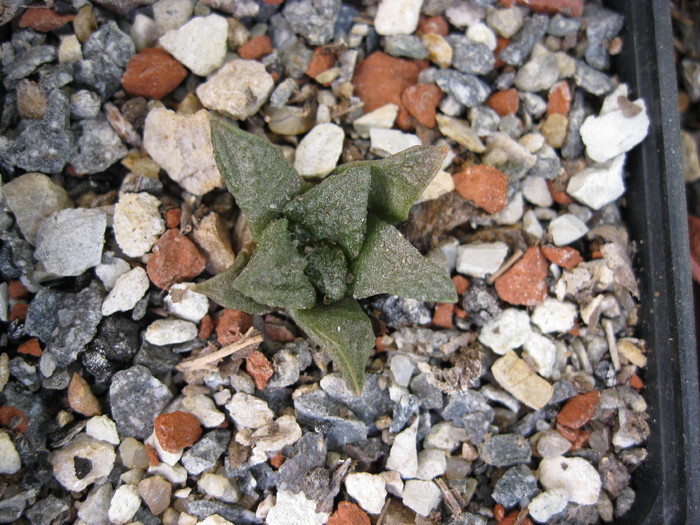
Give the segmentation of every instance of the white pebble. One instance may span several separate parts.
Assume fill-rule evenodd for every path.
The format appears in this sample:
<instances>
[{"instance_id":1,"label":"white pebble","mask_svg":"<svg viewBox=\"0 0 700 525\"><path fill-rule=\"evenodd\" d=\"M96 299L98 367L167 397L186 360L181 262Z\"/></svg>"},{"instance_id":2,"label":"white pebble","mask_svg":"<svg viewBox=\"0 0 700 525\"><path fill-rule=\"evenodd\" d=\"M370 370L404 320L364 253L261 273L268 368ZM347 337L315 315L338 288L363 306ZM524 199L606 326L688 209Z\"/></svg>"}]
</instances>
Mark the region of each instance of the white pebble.
<instances>
[{"instance_id":1,"label":"white pebble","mask_svg":"<svg viewBox=\"0 0 700 525\"><path fill-rule=\"evenodd\" d=\"M485 13L484 9L469 2L452 2L450 6L446 9L445 14L451 24L457 27L471 26L480 22L484 19Z\"/></svg>"},{"instance_id":2,"label":"white pebble","mask_svg":"<svg viewBox=\"0 0 700 525\"><path fill-rule=\"evenodd\" d=\"M86 424L86 433L97 440L105 441L114 445L120 445L120 440L115 422L105 415L91 417Z\"/></svg>"},{"instance_id":3,"label":"white pebble","mask_svg":"<svg viewBox=\"0 0 700 525\"><path fill-rule=\"evenodd\" d=\"M556 246L565 246L583 237L588 231L587 226L579 219L574 215L569 213L560 216L550 222L548 232Z\"/></svg>"},{"instance_id":4,"label":"white pebble","mask_svg":"<svg viewBox=\"0 0 700 525\"><path fill-rule=\"evenodd\" d=\"M596 164L577 173L571 177L567 186L567 193L579 201L596 210L615 200L625 192L624 171L625 155L621 154L604 164Z\"/></svg>"},{"instance_id":5,"label":"white pebble","mask_svg":"<svg viewBox=\"0 0 700 525\"><path fill-rule=\"evenodd\" d=\"M415 202L414 204L434 200L454 190L455 187L453 178L451 174L443 170L439 170L433 179Z\"/></svg>"},{"instance_id":6,"label":"white pebble","mask_svg":"<svg viewBox=\"0 0 700 525\"><path fill-rule=\"evenodd\" d=\"M197 485L201 492L225 502L230 503L234 503L238 501L240 497L240 493L227 477L217 474L207 472L202 475L198 481Z\"/></svg>"},{"instance_id":7,"label":"white pebble","mask_svg":"<svg viewBox=\"0 0 700 525\"><path fill-rule=\"evenodd\" d=\"M97 276L102 282L106 290L109 291L113 289L116 282L119 277L130 270L130 266L128 262L120 258L112 256L112 252L106 252L103 255L103 262L95 267L95 272Z\"/></svg>"},{"instance_id":8,"label":"white pebble","mask_svg":"<svg viewBox=\"0 0 700 525\"><path fill-rule=\"evenodd\" d=\"M374 25L375 29L379 35L407 35L413 33L417 27L421 8L423 0L382 0L379 5L374 21Z\"/></svg>"},{"instance_id":9,"label":"white pebble","mask_svg":"<svg viewBox=\"0 0 700 525\"><path fill-rule=\"evenodd\" d=\"M500 316L490 321L483 326L478 337L479 341L490 348L495 353L501 355L505 354L510 350L520 347L529 339L531 332L529 317L526 311L513 308L510 308L503 311Z\"/></svg>"},{"instance_id":10,"label":"white pebble","mask_svg":"<svg viewBox=\"0 0 700 525\"><path fill-rule=\"evenodd\" d=\"M135 515L141 504L141 499L138 493L138 488L134 485L121 485L114 493L112 497L108 513L109 520L114 523L120 524L129 523Z\"/></svg>"},{"instance_id":11,"label":"white pebble","mask_svg":"<svg viewBox=\"0 0 700 525\"><path fill-rule=\"evenodd\" d=\"M119 200L115 206L113 226L115 237L118 245L128 257L140 257L148 252L158 238L165 230L165 223L160 214L159 209L160 203L159 199L152 195L144 192L138 193L125 193L120 196Z\"/></svg>"},{"instance_id":12,"label":"white pebble","mask_svg":"<svg viewBox=\"0 0 700 525\"><path fill-rule=\"evenodd\" d=\"M524 201L521 192L517 192L502 211L498 212L494 217L498 224L507 225L511 225L517 223L522 218L524 211Z\"/></svg>"},{"instance_id":13,"label":"white pebble","mask_svg":"<svg viewBox=\"0 0 700 525\"><path fill-rule=\"evenodd\" d=\"M560 456L551 458L543 458L539 466L538 475L541 485L547 490L563 488L568 492L568 501L583 505L591 505L597 502L601 487L601 478L597 471L589 462L582 458L574 457L570 458Z\"/></svg>"},{"instance_id":14,"label":"white pebble","mask_svg":"<svg viewBox=\"0 0 700 525\"><path fill-rule=\"evenodd\" d=\"M568 503L568 492L564 489L553 489L551 490L542 492L533 498L528 507L529 513L533 520L539 523L544 523L549 522L550 518L563 511L566 507Z\"/></svg>"},{"instance_id":15,"label":"white pebble","mask_svg":"<svg viewBox=\"0 0 700 525\"><path fill-rule=\"evenodd\" d=\"M348 475L345 480L345 486L349 495L355 499L360 507L370 514L380 514L384 505L387 495L383 478L379 475L375 475L364 472L356 472Z\"/></svg>"},{"instance_id":16,"label":"white pebble","mask_svg":"<svg viewBox=\"0 0 700 525\"><path fill-rule=\"evenodd\" d=\"M396 354L391 358L390 369L394 380L398 385L406 387L408 386L415 366L411 359L407 356L403 354Z\"/></svg>"},{"instance_id":17,"label":"white pebble","mask_svg":"<svg viewBox=\"0 0 700 525\"><path fill-rule=\"evenodd\" d=\"M403 502L405 506L413 510L418 514L425 517L429 516L432 512L439 504L441 500L441 493L436 484L431 481L415 480L410 480L406 482L403 493Z\"/></svg>"},{"instance_id":18,"label":"white pebble","mask_svg":"<svg viewBox=\"0 0 700 525\"><path fill-rule=\"evenodd\" d=\"M177 283L172 286L164 301L165 308L169 313L178 318L197 323L207 314L209 307L209 301L206 296L193 290L194 283Z\"/></svg>"},{"instance_id":19,"label":"white pebble","mask_svg":"<svg viewBox=\"0 0 700 525\"><path fill-rule=\"evenodd\" d=\"M415 134L404 133L399 130L372 128L370 131L370 151L378 156L385 157L398 153L413 146L422 145L420 140Z\"/></svg>"},{"instance_id":20,"label":"white pebble","mask_svg":"<svg viewBox=\"0 0 700 525\"><path fill-rule=\"evenodd\" d=\"M228 23L224 17L217 15L211 15L206 17L196 17L178 29L167 32L159 41L163 48L195 74L205 77L223 64L226 52L228 33Z\"/></svg>"},{"instance_id":21,"label":"white pebble","mask_svg":"<svg viewBox=\"0 0 700 525\"><path fill-rule=\"evenodd\" d=\"M265 401L254 396L240 392L234 395L226 405L226 407L237 426L256 429L263 427L271 422L274 418L274 414Z\"/></svg>"},{"instance_id":22,"label":"white pebble","mask_svg":"<svg viewBox=\"0 0 700 525\"><path fill-rule=\"evenodd\" d=\"M423 444L423 448L434 448L450 452L454 450L460 443L466 441L468 437L464 429L456 426L452 423L448 421L444 421L432 426L430 430L424 439Z\"/></svg>"},{"instance_id":23,"label":"white pebble","mask_svg":"<svg viewBox=\"0 0 700 525\"><path fill-rule=\"evenodd\" d=\"M524 213L523 218L523 231L527 233L537 239L542 239L544 236L544 230L538 219L536 213L531 209Z\"/></svg>"},{"instance_id":24,"label":"white pebble","mask_svg":"<svg viewBox=\"0 0 700 525\"><path fill-rule=\"evenodd\" d=\"M574 326L578 311L575 304L568 302L561 302L552 298L547 298L544 302L536 307L531 318L532 322L544 333L561 332L566 332Z\"/></svg>"},{"instance_id":25,"label":"white pebble","mask_svg":"<svg viewBox=\"0 0 700 525\"><path fill-rule=\"evenodd\" d=\"M104 300L101 309L103 315L107 316L119 311L130 311L144 295L148 289L150 283L146 272L142 267L138 266L121 275L117 280L113 288Z\"/></svg>"},{"instance_id":26,"label":"white pebble","mask_svg":"<svg viewBox=\"0 0 700 525\"><path fill-rule=\"evenodd\" d=\"M436 449L425 449L418 453L418 465L417 478L419 479L428 481L445 473L447 465L447 459L444 451Z\"/></svg>"},{"instance_id":27,"label":"white pebble","mask_svg":"<svg viewBox=\"0 0 700 525\"><path fill-rule=\"evenodd\" d=\"M396 436L392 445L388 459L386 463L386 469L391 470L398 471L404 479L412 478L416 477L418 469L417 440L418 419L416 419L412 425L404 430Z\"/></svg>"},{"instance_id":28,"label":"white pebble","mask_svg":"<svg viewBox=\"0 0 700 525\"><path fill-rule=\"evenodd\" d=\"M457 258L456 267L458 272L465 275L482 278L494 273L500 268L508 253L508 245L501 241L490 243L477 243L459 246L457 252Z\"/></svg>"},{"instance_id":29,"label":"white pebble","mask_svg":"<svg viewBox=\"0 0 700 525\"><path fill-rule=\"evenodd\" d=\"M146 330L145 338L150 343L156 345L166 345L182 343L193 339L197 337L198 331L197 326L191 322L178 319L159 319L150 324Z\"/></svg>"},{"instance_id":30,"label":"white pebble","mask_svg":"<svg viewBox=\"0 0 700 525\"><path fill-rule=\"evenodd\" d=\"M307 499L303 492L295 493L285 490L280 490L277 494L276 503L269 511L266 518L267 525L322 525L327 522L329 515L326 513L316 511L316 501Z\"/></svg>"},{"instance_id":31,"label":"white pebble","mask_svg":"<svg viewBox=\"0 0 700 525\"><path fill-rule=\"evenodd\" d=\"M21 459L10 437L5 431L0 434L0 474L13 474L20 470L21 466Z\"/></svg>"},{"instance_id":32,"label":"white pebble","mask_svg":"<svg viewBox=\"0 0 700 525\"><path fill-rule=\"evenodd\" d=\"M537 206L544 207L550 207L553 203L553 199L549 190L546 179L542 177L532 176L527 176L523 182L522 190L523 196L527 201Z\"/></svg>"},{"instance_id":33,"label":"white pebble","mask_svg":"<svg viewBox=\"0 0 700 525\"><path fill-rule=\"evenodd\" d=\"M182 402L183 407L189 412L196 416L202 425L207 428L214 428L220 426L225 420L225 415L217 409L212 399L203 394L194 394L185 397Z\"/></svg>"},{"instance_id":34,"label":"white pebble","mask_svg":"<svg viewBox=\"0 0 700 525\"><path fill-rule=\"evenodd\" d=\"M556 345L546 337L533 331L523 346L524 351L528 354L538 367L538 373L543 377L548 378L551 376L556 359Z\"/></svg>"},{"instance_id":35,"label":"white pebble","mask_svg":"<svg viewBox=\"0 0 700 525\"><path fill-rule=\"evenodd\" d=\"M343 148L343 142L345 137L343 129L338 125L330 123L316 125L301 141L296 150L294 165L300 175L304 177L317 178L324 177L334 170Z\"/></svg>"},{"instance_id":36,"label":"white pebble","mask_svg":"<svg viewBox=\"0 0 700 525\"><path fill-rule=\"evenodd\" d=\"M160 33L154 20L146 15L140 13L135 16L129 35L134 42L137 53L138 52L145 48L152 47L157 43Z\"/></svg>"},{"instance_id":37,"label":"white pebble","mask_svg":"<svg viewBox=\"0 0 700 525\"><path fill-rule=\"evenodd\" d=\"M360 137L365 138L369 138L371 128L391 129L397 117L399 108L398 105L389 103L382 106L372 111L365 114L353 121L353 127Z\"/></svg>"},{"instance_id":38,"label":"white pebble","mask_svg":"<svg viewBox=\"0 0 700 525\"><path fill-rule=\"evenodd\" d=\"M468 28L466 35L472 41L484 44L493 52L497 46L497 38L493 31L486 25L482 23L477 23Z\"/></svg>"}]
</instances>

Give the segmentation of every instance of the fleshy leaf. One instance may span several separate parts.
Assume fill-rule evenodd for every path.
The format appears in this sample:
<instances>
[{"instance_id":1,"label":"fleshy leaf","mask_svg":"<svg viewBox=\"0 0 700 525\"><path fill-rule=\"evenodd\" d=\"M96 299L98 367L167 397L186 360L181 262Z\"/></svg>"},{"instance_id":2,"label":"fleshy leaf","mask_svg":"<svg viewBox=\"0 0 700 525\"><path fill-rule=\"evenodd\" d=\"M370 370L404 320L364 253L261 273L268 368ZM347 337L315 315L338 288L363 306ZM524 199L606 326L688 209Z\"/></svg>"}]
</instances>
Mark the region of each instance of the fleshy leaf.
<instances>
[{"instance_id":1,"label":"fleshy leaf","mask_svg":"<svg viewBox=\"0 0 700 525\"><path fill-rule=\"evenodd\" d=\"M272 221L262 234L256 248L249 262L232 284L240 292L258 302L275 307L294 308L309 308L314 305L316 297L315 289L304 273L306 262L293 245L291 235L287 229L288 223L286 219Z\"/></svg>"},{"instance_id":2,"label":"fleshy leaf","mask_svg":"<svg viewBox=\"0 0 700 525\"><path fill-rule=\"evenodd\" d=\"M246 215L252 235L256 240L271 221L279 217L283 207L292 197L299 193L302 179L277 147L265 139L246 132L218 117L210 116L211 135L216 163L225 183L237 204Z\"/></svg>"},{"instance_id":3,"label":"fleshy leaf","mask_svg":"<svg viewBox=\"0 0 700 525\"><path fill-rule=\"evenodd\" d=\"M270 311L272 308L257 302L243 294L234 288L232 284L244 268L249 260L249 255L245 252L241 252L236 258L233 264L221 273L195 286L195 291L204 294L217 303L226 308L237 310L241 310L251 314L256 314Z\"/></svg>"},{"instance_id":4,"label":"fleshy leaf","mask_svg":"<svg viewBox=\"0 0 700 525\"><path fill-rule=\"evenodd\" d=\"M358 255L363 243L367 222L367 206L371 179L368 166L358 166L327 178L318 185L289 202L285 207L284 213L291 221L300 225L316 239L340 244L353 259Z\"/></svg>"},{"instance_id":5,"label":"fleshy leaf","mask_svg":"<svg viewBox=\"0 0 700 525\"><path fill-rule=\"evenodd\" d=\"M316 287L324 296L326 301L330 302L334 302L338 301L344 297L347 289L346 281L348 270L346 259L344 253L340 248L327 246L319 246L311 251L305 256L308 263L305 273Z\"/></svg>"},{"instance_id":6,"label":"fleshy leaf","mask_svg":"<svg viewBox=\"0 0 700 525\"><path fill-rule=\"evenodd\" d=\"M304 330L309 337L327 352L351 388L359 395L363 388L365 366L374 346L375 339L370 320L362 310L357 302L350 299L345 300L328 306L318 306L308 310L290 310L290 315L300 328Z\"/></svg>"},{"instance_id":7,"label":"fleshy leaf","mask_svg":"<svg viewBox=\"0 0 700 525\"><path fill-rule=\"evenodd\" d=\"M370 211L383 220L392 224L406 220L411 207L432 180L439 170L448 151L446 147L430 146L414 146L394 155L379 160L354 162L340 166L337 171L341 172L359 166L369 166L371 174L371 184L369 202Z\"/></svg>"},{"instance_id":8,"label":"fleshy leaf","mask_svg":"<svg viewBox=\"0 0 700 525\"><path fill-rule=\"evenodd\" d=\"M454 285L446 271L431 261L422 256L418 250L392 226L370 215L365 243L359 257L353 261L352 272L354 276L353 297L360 299L383 293L402 296L423 301L448 302L455 303L458 298Z\"/></svg>"}]
</instances>

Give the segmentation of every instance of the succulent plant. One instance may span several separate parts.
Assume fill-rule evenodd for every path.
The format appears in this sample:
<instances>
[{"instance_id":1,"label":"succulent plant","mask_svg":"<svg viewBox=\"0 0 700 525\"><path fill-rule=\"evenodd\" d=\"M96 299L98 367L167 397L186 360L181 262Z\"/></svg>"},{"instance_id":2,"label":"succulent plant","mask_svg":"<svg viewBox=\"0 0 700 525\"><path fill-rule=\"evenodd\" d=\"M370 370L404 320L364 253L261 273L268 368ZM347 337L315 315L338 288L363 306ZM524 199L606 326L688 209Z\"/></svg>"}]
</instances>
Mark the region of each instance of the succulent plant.
<instances>
[{"instance_id":1,"label":"succulent plant","mask_svg":"<svg viewBox=\"0 0 700 525\"><path fill-rule=\"evenodd\" d=\"M393 294L424 301L454 302L458 299L453 283L445 270L422 256L392 224L406 220L411 206L435 176L446 154L445 147L416 146L381 160L355 162L339 166L316 186L304 181L275 145L218 117L210 120L214 156L225 183L247 220L255 245L253 252L242 251L227 270L198 285L196 289L224 307L241 310L252 314L283 309L311 339L325 350L350 386L359 394L362 390L366 362L374 347L375 338L370 321L358 301L379 294Z\"/></svg>"}]
</instances>

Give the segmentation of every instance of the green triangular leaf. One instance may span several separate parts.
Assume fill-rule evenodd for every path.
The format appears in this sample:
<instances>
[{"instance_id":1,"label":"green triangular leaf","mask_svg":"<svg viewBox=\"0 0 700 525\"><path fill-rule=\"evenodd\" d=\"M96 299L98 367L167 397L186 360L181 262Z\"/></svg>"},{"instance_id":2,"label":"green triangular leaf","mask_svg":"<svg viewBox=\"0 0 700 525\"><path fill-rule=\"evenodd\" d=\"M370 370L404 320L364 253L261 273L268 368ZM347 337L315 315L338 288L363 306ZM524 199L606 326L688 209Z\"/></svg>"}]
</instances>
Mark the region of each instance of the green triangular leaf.
<instances>
[{"instance_id":1,"label":"green triangular leaf","mask_svg":"<svg viewBox=\"0 0 700 525\"><path fill-rule=\"evenodd\" d=\"M371 184L369 202L370 211L383 220L392 224L406 220L411 207L432 180L439 170L448 151L446 147L428 146L415 146L381 160L355 162L338 167L339 172L358 166L369 166L371 171Z\"/></svg>"},{"instance_id":2,"label":"green triangular leaf","mask_svg":"<svg viewBox=\"0 0 700 525\"><path fill-rule=\"evenodd\" d=\"M290 310L290 315L297 325L305 331L308 336L329 354L334 363L350 386L359 395L362 391L366 361L373 350L375 339L370 320L362 310L356 301L349 299L329 306L318 306L308 310Z\"/></svg>"},{"instance_id":3,"label":"green triangular leaf","mask_svg":"<svg viewBox=\"0 0 700 525\"><path fill-rule=\"evenodd\" d=\"M267 140L246 132L218 117L210 116L211 135L216 163L225 183L237 204L246 215L253 238L257 239L268 224L273 220L279 217L283 207L294 195L298 194L302 180L293 166L284 157L281 151Z\"/></svg>"},{"instance_id":4,"label":"green triangular leaf","mask_svg":"<svg viewBox=\"0 0 700 525\"><path fill-rule=\"evenodd\" d=\"M345 295L347 287L346 282L348 271L346 259L342 250L336 247L320 246L306 254L306 258L308 265L305 272L314 285L324 296L326 301L331 303L341 300Z\"/></svg>"},{"instance_id":5,"label":"green triangular leaf","mask_svg":"<svg viewBox=\"0 0 700 525\"><path fill-rule=\"evenodd\" d=\"M272 308L257 302L246 296L234 288L232 283L238 276L244 268L249 260L249 255L245 252L241 252L236 258L233 264L223 272L206 281L200 283L195 286L195 291L205 295L223 307L237 310L241 310L251 314L256 314L270 311Z\"/></svg>"},{"instance_id":6,"label":"green triangular leaf","mask_svg":"<svg viewBox=\"0 0 700 525\"><path fill-rule=\"evenodd\" d=\"M304 273L307 262L297 251L292 241L291 235L287 229L288 223L286 219L280 219L270 223L263 233L249 262L232 284L240 292L258 302L276 307L293 308L309 308L313 306L316 298L315 289Z\"/></svg>"},{"instance_id":7,"label":"green triangular leaf","mask_svg":"<svg viewBox=\"0 0 700 525\"><path fill-rule=\"evenodd\" d=\"M284 210L285 215L292 221L300 225L318 240L324 240L340 244L351 257L357 257L362 246L366 229L368 197L370 186L370 175L368 166L357 166L325 179L318 185L288 203Z\"/></svg>"},{"instance_id":8,"label":"green triangular leaf","mask_svg":"<svg viewBox=\"0 0 700 525\"><path fill-rule=\"evenodd\" d=\"M383 293L402 296L423 301L448 302L456 302L458 298L454 285L446 271L431 261L422 256L418 250L392 226L370 215L365 243L359 257L353 261L352 269L355 279L353 285L353 297L360 299Z\"/></svg>"}]
</instances>

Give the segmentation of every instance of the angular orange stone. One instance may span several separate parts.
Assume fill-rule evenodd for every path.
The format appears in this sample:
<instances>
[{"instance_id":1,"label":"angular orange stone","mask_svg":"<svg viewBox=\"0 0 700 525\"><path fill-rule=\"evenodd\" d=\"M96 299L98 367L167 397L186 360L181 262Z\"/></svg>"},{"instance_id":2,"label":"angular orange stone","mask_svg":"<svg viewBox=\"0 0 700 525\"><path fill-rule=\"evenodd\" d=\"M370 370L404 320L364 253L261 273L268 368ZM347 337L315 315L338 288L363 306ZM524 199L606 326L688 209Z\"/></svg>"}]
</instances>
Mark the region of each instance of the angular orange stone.
<instances>
[{"instance_id":1,"label":"angular orange stone","mask_svg":"<svg viewBox=\"0 0 700 525\"><path fill-rule=\"evenodd\" d=\"M574 429L578 429L582 427L595 415L601 396L600 391L593 390L586 393L577 395L569 400L564 406L557 416L557 422L567 427Z\"/></svg>"},{"instance_id":2,"label":"angular orange stone","mask_svg":"<svg viewBox=\"0 0 700 525\"><path fill-rule=\"evenodd\" d=\"M177 229L168 229L153 246L153 253L147 264L146 270L151 282L160 288L168 290L175 283L190 281L204 271L206 263L205 259L192 241Z\"/></svg>"},{"instance_id":3,"label":"angular orange stone","mask_svg":"<svg viewBox=\"0 0 700 525\"><path fill-rule=\"evenodd\" d=\"M29 8L20 17L18 23L20 28L30 28L40 32L47 32L55 30L72 21L76 17L71 14L60 14L53 10L45 8Z\"/></svg>"},{"instance_id":4,"label":"angular orange stone","mask_svg":"<svg viewBox=\"0 0 700 525\"><path fill-rule=\"evenodd\" d=\"M266 388L268 381L274 373L274 368L268 359L260 352L256 350L251 355L246 358L246 371L253 379L257 389L262 391Z\"/></svg>"},{"instance_id":5,"label":"angular orange stone","mask_svg":"<svg viewBox=\"0 0 700 525\"><path fill-rule=\"evenodd\" d=\"M370 525L371 521L367 513L366 513L356 504L346 501L341 501L338 505L337 510L329 517L327 524L330 525Z\"/></svg>"},{"instance_id":6,"label":"angular orange stone","mask_svg":"<svg viewBox=\"0 0 700 525\"><path fill-rule=\"evenodd\" d=\"M333 51L322 47L317 47L314 51L306 71L306 74L310 77L314 79L320 74L326 71L334 66L336 61L336 56Z\"/></svg>"},{"instance_id":7,"label":"angular orange stone","mask_svg":"<svg viewBox=\"0 0 700 525\"><path fill-rule=\"evenodd\" d=\"M37 338L31 338L19 346L17 351L22 354L31 355L39 358L42 354L42 350L40 346L39 342Z\"/></svg>"},{"instance_id":8,"label":"angular orange stone","mask_svg":"<svg viewBox=\"0 0 700 525\"><path fill-rule=\"evenodd\" d=\"M173 91L187 76L187 70L175 59L162 49L158 48L146 48L130 59L122 79L122 84L125 90L132 95L145 97L157 100L161 99Z\"/></svg>"},{"instance_id":9,"label":"angular orange stone","mask_svg":"<svg viewBox=\"0 0 700 525\"><path fill-rule=\"evenodd\" d=\"M268 54L273 50L271 41L269 37L264 35L254 37L237 49L237 52L242 59L248 59L257 60Z\"/></svg>"},{"instance_id":10,"label":"angular orange stone","mask_svg":"<svg viewBox=\"0 0 700 525\"><path fill-rule=\"evenodd\" d=\"M239 310L225 309L217 316L216 325L217 340L223 345L231 344L239 340L252 326L252 316L245 312Z\"/></svg>"},{"instance_id":11,"label":"angular orange stone","mask_svg":"<svg viewBox=\"0 0 700 525\"><path fill-rule=\"evenodd\" d=\"M502 300L514 305L533 306L542 303L547 296L547 289L546 278L548 270L548 262L543 256L539 247L535 246L528 249L520 260L495 281L495 288L497 293Z\"/></svg>"},{"instance_id":12,"label":"angular orange stone","mask_svg":"<svg viewBox=\"0 0 700 525\"><path fill-rule=\"evenodd\" d=\"M429 128L434 128L436 125L436 108L444 94L438 86L431 84L418 84L409 87L404 90L401 96L401 100L410 114L422 125Z\"/></svg>"},{"instance_id":13,"label":"angular orange stone","mask_svg":"<svg viewBox=\"0 0 700 525\"><path fill-rule=\"evenodd\" d=\"M583 259L578 250L570 247L565 247L543 246L542 249L542 254L551 262L559 266L568 270L573 270L577 265L583 261Z\"/></svg>"},{"instance_id":14,"label":"angular orange stone","mask_svg":"<svg viewBox=\"0 0 700 525\"><path fill-rule=\"evenodd\" d=\"M517 0L518 4L524 6L529 7L532 11L542 13L553 14L560 13L567 16L577 17L583 15L584 0Z\"/></svg>"},{"instance_id":15,"label":"angular orange stone","mask_svg":"<svg viewBox=\"0 0 700 525\"><path fill-rule=\"evenodd\" d=\"M519 100L518 91L514 88L512 88L507 90L494 93L487 99L486 104L502 117L507 115L516 113L519 107Z\"/></svg>"},{"instance_id":16,"label":"angular orange stone","mask_svg":"<svg viewBox=\"0 0 700 525\"><path fill-rule=\"evenodd\" d=\"M455 305L452 303L437 303L432 321L432 325L439 328L450 329L453 327L453 321L452 319Z\"/></svg>"},{"instance_id":17,"label":"angular orange stone","mask_svg":"<svg viewBox=\"0 0 700 525\"><path fill-rule=\"evenodd\" d=\"M554 84L550 89L548 95L547 115L558 114L567 116L569 112L572 95L569 85L566 81L561 81Z\"/></svg>"},{"instance_id":18,"label":"angular orange stone","mask_svg":"<svg viewBox=\"0 0 700 525\"><path fill-rule=\"evenodd\" d=\"M434 15L436 16L426 17L422 16L419 21L418 27L418 31L425 34L436 34L445 37L449 34L449 25L443 17L439 15Z\"/></svg>"},{"instance_id":19,"label":"angular orange stone","mask_svg":"<svg viewBox=\"0 0 700 525\"><path fill-rule=\"evenodd\" d=\"M202 428L198 419L192 413L181 411L177 411L160 415L155 418L154 425L155 436L163 450L172 453L178 453L185 448L193 445L198 440L202 433Z\"/></svg>"},{"instance_id":20,"label":"angular orange stone","mask_svg":"<svg viewBox=\"0 0 700 525\"><path fill-rule=\"evenodd\" d=\"M465 171L458 173L453 176L456 191L464 198L473 202L479 207L490 213L497 213L504 209L507 203L508 177L499 170L493 167L483 165L467 167Z\"/></svg>"}]
</instances>

